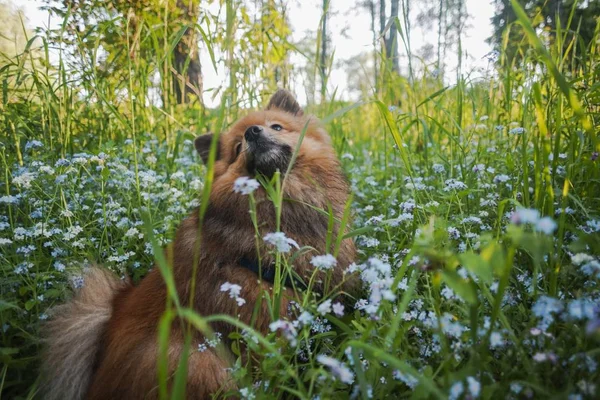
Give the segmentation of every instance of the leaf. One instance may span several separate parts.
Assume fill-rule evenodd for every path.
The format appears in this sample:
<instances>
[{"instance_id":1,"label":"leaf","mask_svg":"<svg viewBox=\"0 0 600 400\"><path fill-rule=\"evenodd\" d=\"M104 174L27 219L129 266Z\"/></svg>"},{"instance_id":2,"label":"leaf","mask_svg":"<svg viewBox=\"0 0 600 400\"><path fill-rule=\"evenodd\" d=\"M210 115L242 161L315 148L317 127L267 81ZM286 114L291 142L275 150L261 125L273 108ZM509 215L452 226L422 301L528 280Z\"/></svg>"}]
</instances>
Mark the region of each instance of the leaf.
<instances>
[{"instance_id":1,"label":"leaf","mask_svg":"<svg viewBox=\"0 0 600 400\"><path fill-rule=\"evenodd\" d=\"M464 300L471 305L477 303L477 296L476 292L474 288L469 281L462 278L456 271L450 270L442 270L442 278L445 283L458 295Z\"/></svg>"},{"instance_id":2,"label":"leaf","mask_svg":"<svg viewBox=\"0 0 600 400\"><path fill-rule=\"evenodd\" d=\"M3 311L9 309L13 309L20 310L20 308L16 305L0 299L0 311Z\"/></svg>"},{"instance_id":3,"label":"leaf","mask_svg":"<svg viewBox=\"0 0 600 400\"><path fill-rule=\"evenodd\" d=\"M25 308L28 312L29 311L37 304L37 300L33 299L29 299L25 304Z\"/></svg>"},{"instance_id":4,"label":"leaf","mask_svg":"<svg viewBox=\"0 0 600 400\"><path fill-rule=\"evenodd\" d=\"M462 266L479 278L488 284L492 283L493 277L493 271L490 263L486 260L480 256L476 254L471 251L464 253L459 255L459 259Z\"/></svg>"}]
</instances>

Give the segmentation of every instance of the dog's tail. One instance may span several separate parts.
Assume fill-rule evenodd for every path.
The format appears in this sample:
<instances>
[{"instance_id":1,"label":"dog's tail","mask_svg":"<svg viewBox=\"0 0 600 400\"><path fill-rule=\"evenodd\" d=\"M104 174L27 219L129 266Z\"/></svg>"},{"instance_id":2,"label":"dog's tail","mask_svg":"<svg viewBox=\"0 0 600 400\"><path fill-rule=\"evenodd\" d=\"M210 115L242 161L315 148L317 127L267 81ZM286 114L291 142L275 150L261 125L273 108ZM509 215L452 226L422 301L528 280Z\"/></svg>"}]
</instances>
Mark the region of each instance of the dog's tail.
<instances>
[{"instance_id":1,"label":"dog's tail","mask_svg":"<svg viewBox=\"0 0 600 400\"><path fill-rule=\"evenodd\" d=\"M99 267L92 267L84 273L84 284L70 301L53 309L49 320L42 329L42 335L46 345L42 362L42 386L43 398L50 400L59 399L71 399L75 400L84 398L90 384L103 333L112 313L112 301L117 292L127 287L129 283L121 280L107 269Z\"/></svg>"}]
</instances>

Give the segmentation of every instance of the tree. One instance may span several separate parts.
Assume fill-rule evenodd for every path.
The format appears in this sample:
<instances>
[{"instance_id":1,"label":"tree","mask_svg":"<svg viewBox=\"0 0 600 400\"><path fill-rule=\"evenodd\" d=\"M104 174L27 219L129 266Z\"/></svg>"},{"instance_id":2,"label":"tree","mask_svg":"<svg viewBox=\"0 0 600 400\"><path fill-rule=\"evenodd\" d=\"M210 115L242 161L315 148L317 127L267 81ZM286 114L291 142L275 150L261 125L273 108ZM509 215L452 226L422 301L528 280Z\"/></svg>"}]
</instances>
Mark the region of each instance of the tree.
<instances>
[{"instance_id":1,"label":"tree","mask_svg":"<svg viewBox=\"0 0 600 400\"><path fill-rule=\"evenodd\" d=\"M319 70L321 86L320 92L321 96L320 98L322 103L325 100L327 88L327 71L328 49L327 47L328 43L328 29L327 24L329 16L329 6L330 0L323 0L322 5L322 12L320 49L319 66Z\"/></svg>"},{"instance_id":2,"label":"tree","mask_svg":"<svg viewBox=\"0 0 600 400\"><path fill-rule=\"evenodd\" d=\"M199 11L199 0L177 0L175 11L177 15L179 22L183 26L185 30L181 38L175 47L173 53L174 80L173 81L176 97L179 104L187 102L191 96L196 96L202 103L202 72L197 42L195 25L198 19Z\"/></svg>"},{"instance_id":3,"label":"tree","mask_svg":"<svg viewBox=\"0 0 600 400\"><path fill-rule=\"evenodd\" d=\"M184 103L197 99L202 105L202 78L195 25L198 19L199 9L199 0L133 0L112 0L108 1L92 0L45 0L50 11L58 17L66 20L65 32L61 29L54 34L54 41L63 44L77 45L78 49L87 48L92 53L99 44L107 55L101 59L103 65L98 69L103 78L127 81L127 68L123 68L133 59L145 63L152 59L157 45L164 49L169 49L173 38L179 38L169 55L170 69L161 75L163 80L169 79L172 83L160 85L163 92L163 106L167 105L170 92L174 94L177 103ZM153 35L159 40L141 40ZM84 71L84 66L74 66L75 70ZM162 27L163 21L168 21L166 32ZM144 90L147 86L144 84L135 90ZM120 18L122 22L114 23L115 18ZM159 64L152 68L162 68ZM161 27L153 30L155 26Z\"/></svg>"},{"instance_id":4,"label":"tree","mask_svg":"<svg viewBox=\"0 0 600 400\"><path fill-rule=\"evenodd\" d=\"M399 74L400 72L398 51L397 34L398 30L395 23L389 26L389 29L386 30L390 21L398 18L399 12L399 0L391 0L390 13L389 17L386 14L386 0L380 0L379 9L380 33L383 40L383 49L386 60L391 61L391 70Z\"/></svg>"},{"instance_id":5,"label":"tree","mask_svg":"<svg viewBox=\"0 0 600 400\"><path fill-rule=\"evenodd\" d=\"M586 57L587 47L593 39L598 17L600 13L600 0L517 0L522 5L532 22L535 29L539 32L543 32L549 45L555 43L557 31L560 22L561 30L565 30L571 19L571 23L566 32L566 40L562 40L562 49L563 55L571 50L574 54L572 65L564 65L568 69L576 68L581 64L580 60ZM521 27L513 24L517 19L509 0L494 0L496 12L492 19L494 29L493 36L487 40L498 50L504 49L508 64L509 65L522 63L524 52L519 50L526 44ZM508 35L504 46L504 35ZM577 37L576 43L572 41Z\"/></svg>"}]
</instances>

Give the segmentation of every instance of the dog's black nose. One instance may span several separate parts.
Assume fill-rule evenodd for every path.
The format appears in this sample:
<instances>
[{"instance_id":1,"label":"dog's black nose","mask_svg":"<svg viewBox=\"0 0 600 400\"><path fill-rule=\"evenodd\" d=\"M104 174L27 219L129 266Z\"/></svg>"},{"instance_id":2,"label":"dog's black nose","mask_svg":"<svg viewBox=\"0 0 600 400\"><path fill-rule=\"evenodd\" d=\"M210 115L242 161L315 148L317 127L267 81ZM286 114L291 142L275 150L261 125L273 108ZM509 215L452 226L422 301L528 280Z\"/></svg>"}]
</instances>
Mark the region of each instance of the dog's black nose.
<instances>
[{"instance_id":1,"label":"dog's black nose","mask_svg":"<svg viewBox=\"0 0 600 400\"><path fill-rule=\"evenodd\" d=\"M261 136L263 132L263 128L259 126L253 125L248 128L245 132L245 137L246 141L250 142L255 141Z\"/></svg>"}]
</instances>

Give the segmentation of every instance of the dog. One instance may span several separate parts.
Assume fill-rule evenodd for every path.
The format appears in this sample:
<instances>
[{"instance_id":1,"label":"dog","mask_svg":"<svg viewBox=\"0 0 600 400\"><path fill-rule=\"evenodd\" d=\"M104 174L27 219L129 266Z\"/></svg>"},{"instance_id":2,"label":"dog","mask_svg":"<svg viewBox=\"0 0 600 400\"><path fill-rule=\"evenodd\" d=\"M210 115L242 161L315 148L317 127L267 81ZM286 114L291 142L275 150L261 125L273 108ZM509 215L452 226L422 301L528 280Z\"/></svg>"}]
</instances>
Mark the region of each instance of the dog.
<instances>
[{"instance_id":1,"label":"dog","mask_svg":"<svg viewBox=\"0 0 600 400\"><path fill-rule=\"evenodd\" d=\"M290 92L280 89L271 98L265 110L253 112L238 121L225 133L216 138L210 133L195 139L195 146L204 163L208 162L212 141L215 147L214 178L202 224L197 209L181 222L174 241L164 253L171 264L176 290L182 306L193 308L199 315L228 314L266 335L273 317L263 293L273 293L274 248L262 242L257 249L256 230L249 213L250 196L232 190L239 177L271 179L278 170L283 180L284 201L281 209L279 230L297 243L313 250L300 252L293 262L293 273L284 283L278 315L288 317L289 302L298 297L314 272L320 277L311 289L322 292L326 283L344 293L353 293L358 281L344 272L356 257L355 245L349 237L340 242L335 265L327 278L310 263L313 256L334 252L326 247L328 231L333 230L333 238L343 235L340 224L349 195L349 188L327 132L315 117L306 115ZM86 273L84 285L70 302L57 307L45 329L46 349L42 365L45 396L49 399L158 399L158 325L167 306L167 287L159 269L155 268L136 286L101 267L93 267ZM204 399L236 388L227 370L232 364L233 356L210 348L204 351L189 351L186 393L188 398ZM256 202L256 216L261 237L277 230L276 210L264 187L258 187L252 195ZM172 324L168 347L168 376L173 375L184 348L186 325L175 318ZM239 295L246 303L241 305L220 289L225 282L241 286ZM220 321L210 326L225 338L236 328ZM206 339L201 332L193 332L192 350ZM331 226L328 215L321 210L331 210L336 222ZM252 316L258 302L258 313Z\"/></svg>"}]
</instances>

